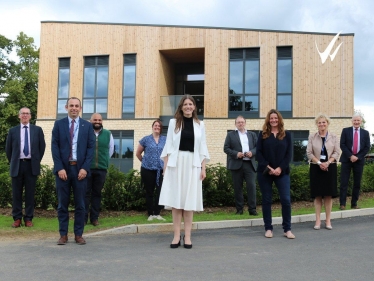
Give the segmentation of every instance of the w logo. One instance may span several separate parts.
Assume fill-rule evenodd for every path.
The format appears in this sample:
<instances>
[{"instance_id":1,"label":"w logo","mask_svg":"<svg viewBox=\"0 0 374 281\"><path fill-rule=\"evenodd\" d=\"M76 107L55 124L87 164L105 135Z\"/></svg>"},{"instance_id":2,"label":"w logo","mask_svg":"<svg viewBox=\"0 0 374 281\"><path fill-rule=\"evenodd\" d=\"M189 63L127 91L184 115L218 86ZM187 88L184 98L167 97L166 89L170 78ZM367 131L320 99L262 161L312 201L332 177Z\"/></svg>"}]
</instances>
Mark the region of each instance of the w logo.
<instances>
[{"instance_id":1,"label":"w logo","mask_svg":"<svg viewBox=\"0 0 374 281\"><path fill-rule=\"evenodd\" d=\"M322 64L324 64L328 57L330 57L330 60L333 61L339 49L343 42L340 43L336 49L332 54L330 54L333 47L339 36L341 32L341 30L332 40L329 44L325 50L326 51L320 52L319 50L316 42L315 42L317 50L320 56Z\"/></svg>"}]
</instances>

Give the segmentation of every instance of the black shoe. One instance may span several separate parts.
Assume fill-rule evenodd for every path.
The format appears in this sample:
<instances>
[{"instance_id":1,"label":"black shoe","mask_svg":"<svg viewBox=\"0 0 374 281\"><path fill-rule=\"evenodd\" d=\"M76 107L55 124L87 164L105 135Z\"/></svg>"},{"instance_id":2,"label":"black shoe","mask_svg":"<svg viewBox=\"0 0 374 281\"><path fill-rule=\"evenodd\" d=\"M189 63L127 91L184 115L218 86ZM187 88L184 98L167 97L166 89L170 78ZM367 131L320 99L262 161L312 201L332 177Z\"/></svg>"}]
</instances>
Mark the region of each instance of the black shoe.
<instances>
[{"instance_id":1,"label":"black shoe","mask_svg":"<svg viewBox=\"0 0 374 281\"><path fill-rule=\"evenodd\" d=\"M181 236L180 239L178 243L176 244L170 244L170 248L174 248L172 249L177 248L181 245L180 240L181 242Z\"/></svg>"},{"instance_id":2,"label":"black shoe","mask_svg":"<svg viewBox=\"0 0 374 281\"><path fill-rule=\"evenodd\" d=\"M192 247L192 244L185 244L184 242L184 248L189 249L193 248ZM182 239L185 240L185 237Z\"/></svg>"},{"instance_id":3,"label":"black shoe","mask_svg":"<svg viewBox=\"0 0 374 281\"><path fill-rule=\"evenodd\" d=\"M234 214L239 215L243 215L243 210L239 210Z\"/></svg>"},{"instance_id":4,"label":"black shoe","mask_svg":"<svg viewBox=\"0 0 374 281\"><path fill-rule=\"evenodd\" d=\"M256 216L258 216L258 214L256 210L249 210L249 215Z\"/></svg>"}]
</instances>

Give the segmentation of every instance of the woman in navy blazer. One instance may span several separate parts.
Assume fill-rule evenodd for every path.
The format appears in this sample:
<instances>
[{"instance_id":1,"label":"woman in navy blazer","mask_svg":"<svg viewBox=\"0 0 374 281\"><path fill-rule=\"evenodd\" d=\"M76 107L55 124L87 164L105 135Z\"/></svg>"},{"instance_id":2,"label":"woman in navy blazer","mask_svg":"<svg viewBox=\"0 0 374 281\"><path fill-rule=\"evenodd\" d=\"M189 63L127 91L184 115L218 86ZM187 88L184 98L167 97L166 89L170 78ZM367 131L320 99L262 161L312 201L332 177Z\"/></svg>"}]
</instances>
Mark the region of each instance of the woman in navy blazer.
<instances>
[{"instance_id":1,"label":"woman in navy blazer","mask_svg":"<svg viewBox=\"0 0 374 281\"><path fill-rule=\"evenodd\" d=\"M265 238L273 238L273 231L271 210L272 198L272 184L274 182L278 190L282 207L282 224L285 238L294 239L295 235L291 231L291 211L290 188L290 169L289 164L291 160L292 146L291 137L289 132L285 131L282 115L276 109L271 109L267 115L262 130L258 138L256 159L258 162L257 177L262 195L262 204L263 218L265 226Z\"/></svg>"}]
</instances>

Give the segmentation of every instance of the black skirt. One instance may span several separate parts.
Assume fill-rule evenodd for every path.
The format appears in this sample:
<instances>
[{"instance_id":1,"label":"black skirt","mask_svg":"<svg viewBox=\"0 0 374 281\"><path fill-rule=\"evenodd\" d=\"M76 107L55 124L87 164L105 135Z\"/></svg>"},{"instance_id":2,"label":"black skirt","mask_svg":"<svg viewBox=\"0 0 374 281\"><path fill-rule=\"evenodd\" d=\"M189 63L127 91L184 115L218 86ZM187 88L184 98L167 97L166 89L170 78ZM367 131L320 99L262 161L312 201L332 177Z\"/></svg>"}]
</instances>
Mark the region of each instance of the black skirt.
<instances>
[{"instance_id":1,"label":"black skirt","mask_svg":"<svg viewBox=\"0 0 374 281\"><path fill-rule=\"evenodd\" d=\"M337 197L337 163L331 163L328 168L328 171L324 171L320 169L319 165L315 164L310 164L310 182L311 198L319 197L330 196L334 198Z\"/></svg>"}]
</instances>

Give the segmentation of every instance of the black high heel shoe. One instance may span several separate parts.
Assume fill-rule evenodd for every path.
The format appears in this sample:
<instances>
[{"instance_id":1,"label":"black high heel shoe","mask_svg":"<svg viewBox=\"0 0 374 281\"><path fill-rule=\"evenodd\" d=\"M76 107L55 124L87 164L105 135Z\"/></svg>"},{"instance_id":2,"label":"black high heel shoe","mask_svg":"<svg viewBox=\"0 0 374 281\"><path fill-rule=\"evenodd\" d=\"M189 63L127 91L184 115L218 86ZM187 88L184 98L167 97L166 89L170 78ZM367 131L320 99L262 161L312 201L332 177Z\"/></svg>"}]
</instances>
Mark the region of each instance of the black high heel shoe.
<instances>
[{"instance_id":1,"label":"black high heel shoe","mask_svg":"<svg viewBox=\"0 0 374 281\"><path fill-rule=\"evenodd\" d=\"M176 244L170 244L170 248L174 248L172 249L177 248L181 245L180 241L181 243L181 236L180 239L178 243Z\"/></svg>"},{"instance_id":2,"label":"black high heel shoe","mask_svg":"<svg viewBox=\"0 0 374 281\"><path fill-rule=\"evenodd\" d=\"M184 242L184 248L189 249L193 248L192 247L192 244L187 244ZM183 238L183 242L184 240L185 242L185 235Z\"/></svg>"}]
</instances>

